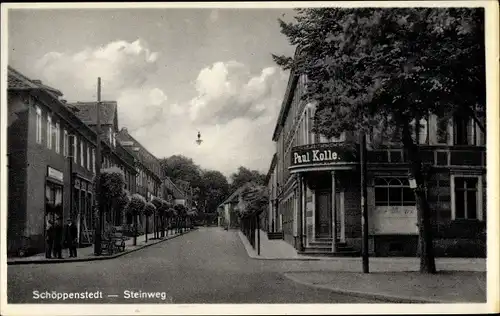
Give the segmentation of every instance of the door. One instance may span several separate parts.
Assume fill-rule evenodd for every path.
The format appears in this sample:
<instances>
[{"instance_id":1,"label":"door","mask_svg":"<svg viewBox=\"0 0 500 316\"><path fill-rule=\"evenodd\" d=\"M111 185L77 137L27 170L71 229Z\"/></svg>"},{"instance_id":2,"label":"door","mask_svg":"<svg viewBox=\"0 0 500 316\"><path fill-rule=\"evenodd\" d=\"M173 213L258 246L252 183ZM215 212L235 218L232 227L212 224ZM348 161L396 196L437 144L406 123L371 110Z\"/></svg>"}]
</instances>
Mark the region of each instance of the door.
<instances>
[{"instance_id":1,"label":"door","mask_svg":"<svg viewBox=\"0 0 500 316\"><path fill-rule=\"evenodd\" d=\"M318 191L316 194L316 237L327 237L332 238L332 229L331 206L331 192L327 191Z\"/></svg>"}]
</instances>

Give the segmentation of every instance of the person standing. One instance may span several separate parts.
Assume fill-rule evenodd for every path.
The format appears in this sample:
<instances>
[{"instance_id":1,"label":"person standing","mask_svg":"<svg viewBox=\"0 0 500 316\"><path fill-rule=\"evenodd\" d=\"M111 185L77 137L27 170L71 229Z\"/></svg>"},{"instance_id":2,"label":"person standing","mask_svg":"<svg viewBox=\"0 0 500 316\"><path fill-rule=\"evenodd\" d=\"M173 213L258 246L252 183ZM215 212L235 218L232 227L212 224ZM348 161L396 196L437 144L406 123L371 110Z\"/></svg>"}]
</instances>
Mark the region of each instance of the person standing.
<instances>
[{"instance_id":1,"label":"person standing","mask_svg":"<svg viewBox=\"0 0 500 316\"><path fill-rule=\"evenodd\" d=\"M76 225L72 222L74 221L68 218L68 222L66 226L65 233L65 241L69 249L69 256L70 258L75 257L77 257L77 240L78 234Z\"/></svg>"},{"instance_id":2,"label":"person standing","mask_svg":"<svg viewBox=\"0 0 500 316\"><path fill-rule=\"evenodd\" d=\"M62 259L62 246L63 232L63 228L61 224L61 220L57 219L55 224L53 228L54 230L54 246L53 244L54 250L54 257L60 259Z\"/></svg>"},{"instance_id":3,"label":"person standing","mask_svg":"<svg viewBox=\"0 0 500 316\"><path fill-rule=\"evenodd\" d=\"M47 224L46 235L46 258L51 260L53 247L54 239L54 232L53 221L51 220L49 220Z\"/></svg>"}]
</instances>

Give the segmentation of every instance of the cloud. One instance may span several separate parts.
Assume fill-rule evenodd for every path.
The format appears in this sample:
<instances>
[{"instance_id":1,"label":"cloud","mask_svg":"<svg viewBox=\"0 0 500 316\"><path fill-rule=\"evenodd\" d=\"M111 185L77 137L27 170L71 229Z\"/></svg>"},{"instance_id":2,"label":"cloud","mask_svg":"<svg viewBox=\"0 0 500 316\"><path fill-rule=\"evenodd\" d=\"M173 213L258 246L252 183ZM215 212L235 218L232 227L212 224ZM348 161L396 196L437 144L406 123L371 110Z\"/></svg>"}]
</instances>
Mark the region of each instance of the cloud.
<instances>
[{"instance_id":1,"label":"cloud","mask_svg":"<svg viewBox=\"0 0 500 316\"><path fill-rule=\"evenodd\" d=\"M57 85L60 90L70 97L76 96L88 98L96 98L97 77L101 76L103 98L116 96L123 89L142 86L156 69L156 62L160 53L150 51L140 39L133 42L119 41L112 42L102 47L94 48L87 48L79 52L73 53L49 52L35 63L35 68L46 81Z\"/></svg>"},{"instance_id":2,"label":"cloud","mask_svg":"<svg viewBox=\"0 0 500 316\"><path fill-rule=\"evenodd\" d=\"M118 100L119 127L127 127L130 133L156 156L160 158L180 154L190 157L203 168L218 170L228 175L237 170L240 165L266 172L275 149L271 137L286 86L287 74L275 67L268 67L253 73L249 67L236 61L220 61L204 67L193 80L192 86L184 87L186 94L196 91L195 98L184 100L170 100L167 95L168 88L162 88L161 82L155 82L150 75L157 67L158 53L150 50L141 40L133 42L117 41L98 48L88 48L80 52L50 52L35 63L42 80L62 91L67 99L71 101L95 100L95 84L97 76L101 76L103 83L103 99ZM201 132L203 142L199 147L195 142L197 131Z\"/></svg>"}]
</instances>

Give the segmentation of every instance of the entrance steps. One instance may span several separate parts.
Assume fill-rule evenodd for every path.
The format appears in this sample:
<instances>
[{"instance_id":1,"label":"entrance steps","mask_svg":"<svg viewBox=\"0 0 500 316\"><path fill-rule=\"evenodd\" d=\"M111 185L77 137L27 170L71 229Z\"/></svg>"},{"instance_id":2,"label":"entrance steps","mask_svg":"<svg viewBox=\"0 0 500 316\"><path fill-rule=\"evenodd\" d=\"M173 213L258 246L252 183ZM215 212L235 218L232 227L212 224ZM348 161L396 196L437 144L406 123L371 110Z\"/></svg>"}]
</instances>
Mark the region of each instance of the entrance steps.
<instances>
[{"instance_id":1,"label":"entrance steps","mask_svg":"<svg viewBox=\"0 0 500 316\"><path fill-rule=\"evenodd\" d=\"M332 250L332 238L317 238L313 241L309 242L309 244L304 250L298 253L302 255L315 256L342 257L357 257L361 253L350 246L345 242L337 241L337 251L334 253Z\"/></svg>"},{"instance_id":2,"label":"entrance steps","mask_svg":"<svg viewBox=\"0 0 500 316\"><path fill-rule=\"evenodd\" d=\"M283 238L283 232L267 232L268 239L271 240L282 240Z\"/></svg>"}]
</instances>

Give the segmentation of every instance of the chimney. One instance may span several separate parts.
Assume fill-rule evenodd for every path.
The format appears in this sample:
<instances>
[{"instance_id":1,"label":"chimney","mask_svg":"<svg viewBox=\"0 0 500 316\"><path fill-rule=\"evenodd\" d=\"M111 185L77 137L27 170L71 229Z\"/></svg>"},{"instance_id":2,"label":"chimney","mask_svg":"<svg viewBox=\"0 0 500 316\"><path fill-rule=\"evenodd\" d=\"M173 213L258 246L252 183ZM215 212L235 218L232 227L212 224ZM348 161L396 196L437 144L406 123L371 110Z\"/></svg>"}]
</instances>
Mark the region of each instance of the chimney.
<instances>
[{"instance_id":1,"label":"chimney","mask_svg":"<svg viewBox=\"0 0 500 316\"><path fill-rule=\"evenodd\" d=\"M128 133L128 131L126 127L122 127L122 129L121 130L126 133Z\"/></svg>"},{"instance_id":2,"label":"chimney","mask_svg":"<svg viewBox=\"0 0 500 316\"><path fill-rule=\"evenodd\" d=\"M64 104L68 103L67 102L67 100L63 99L59 100Z\"/></svg>"}]
</instances>

